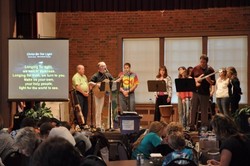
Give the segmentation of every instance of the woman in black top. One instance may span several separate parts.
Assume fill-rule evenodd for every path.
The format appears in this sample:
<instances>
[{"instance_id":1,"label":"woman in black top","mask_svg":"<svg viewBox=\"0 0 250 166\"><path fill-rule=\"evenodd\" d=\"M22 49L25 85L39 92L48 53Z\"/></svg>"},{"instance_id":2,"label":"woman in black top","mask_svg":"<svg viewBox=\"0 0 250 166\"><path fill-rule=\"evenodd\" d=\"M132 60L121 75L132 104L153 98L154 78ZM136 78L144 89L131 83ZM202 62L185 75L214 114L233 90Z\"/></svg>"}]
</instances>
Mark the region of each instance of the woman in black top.
<instances>
[{"instance_id":1,"label":"woman in black top","mask_svg":"<svg viewBox=\"0 0 250 166\"><path fill-rule=\"evenodd\" d=\"M213 166L249 166L250 160L249 154L250 152L250 142L249 138L245 135L239 132L238 127L232 119L228 116L219 113L214 116L214 117L211 122L211 124L217 138L221 141L220 152L220 161L212 160L208 160L208 165Z\"/></svg>"},{"instance_id":2,"label":"woman in black top","mask_svg":"<svg viewBox=\"0 0 250 166\"><path fill-rule=\"evenodd\" d=\"M239 107L239 102L241 98L242 92L240 86L240 82L237 76L237 72L235 68L233 67L228 67L227 70L227 76L230 80L230 82L228 86L229 90L229 95L231 110L231 114L234 114L236 112Z\"/></svg>"}]
</instances>

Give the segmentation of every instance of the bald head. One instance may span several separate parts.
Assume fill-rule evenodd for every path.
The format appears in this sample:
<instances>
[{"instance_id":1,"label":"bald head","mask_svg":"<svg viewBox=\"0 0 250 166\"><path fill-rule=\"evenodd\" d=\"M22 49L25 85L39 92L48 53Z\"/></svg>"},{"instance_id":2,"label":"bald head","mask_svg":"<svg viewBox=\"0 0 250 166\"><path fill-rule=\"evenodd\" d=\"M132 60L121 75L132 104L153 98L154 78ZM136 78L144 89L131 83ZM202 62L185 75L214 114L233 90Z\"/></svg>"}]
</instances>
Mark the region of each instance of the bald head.
<instances>
[{"instance_id":1,"label":"bald head","mask_svg":"<svg viewBox=\"0 0 250 166\"><path fill-rule=\"evenodd\" d=\"M85 69L83 65L77 65L76 69L79 74L82 75L84 74Z\"/></svg>"}]
</instances>

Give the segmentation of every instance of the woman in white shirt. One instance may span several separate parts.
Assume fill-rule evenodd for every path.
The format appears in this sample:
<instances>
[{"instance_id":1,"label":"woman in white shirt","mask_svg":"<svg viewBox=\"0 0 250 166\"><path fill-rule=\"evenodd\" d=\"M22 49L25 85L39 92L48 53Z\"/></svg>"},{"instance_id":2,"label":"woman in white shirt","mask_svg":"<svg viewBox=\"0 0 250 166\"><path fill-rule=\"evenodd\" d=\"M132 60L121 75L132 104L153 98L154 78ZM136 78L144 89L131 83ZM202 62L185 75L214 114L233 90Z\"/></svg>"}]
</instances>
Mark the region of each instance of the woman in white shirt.
<instances>
[{"instance_id":1,"label":"woman in white shirt","mask_svg":"<svg viewBox=\"0 0 250 166\"><path fill-rule=\"evenodd\" d=\"M216 82L216 102L218 106L219 112L223 114L228 116L230 115L229 112L229 92L228 88L229 82L229 78L227 77L227 73L225 68L221 68L223 69L219 70L219 77Z\"/></svg>"}]
</instances>

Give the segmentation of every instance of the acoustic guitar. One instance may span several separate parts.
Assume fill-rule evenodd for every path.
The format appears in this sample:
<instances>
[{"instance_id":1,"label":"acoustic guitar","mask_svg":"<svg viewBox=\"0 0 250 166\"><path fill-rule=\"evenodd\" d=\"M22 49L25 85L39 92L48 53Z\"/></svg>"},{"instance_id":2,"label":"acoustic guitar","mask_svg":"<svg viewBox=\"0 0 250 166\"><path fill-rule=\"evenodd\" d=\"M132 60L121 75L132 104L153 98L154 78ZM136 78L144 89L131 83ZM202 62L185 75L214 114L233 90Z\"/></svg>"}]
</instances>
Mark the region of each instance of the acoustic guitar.
<instances>
[{"instance_id":1,"label":"acoustic guitar","mask_svg":"<svg viewBox=\"0 0 250 166\"><path fill-rule=\"evenodd\" d=\"M106 92L110 92L110 87L109 85L110 81L109 79L105 79L101 82L99 82L94 85L92 89L93 94L98 98L104 97L104 96ZM104 85L104 87L101 87L101 85ZM102 88L102 92L101 90Z\"/></svg>"},{"instance_id":2,"label":"acoustic guitar","mask_svg":"<svg viewBox=\"0 0 250 166\"><path fill-rule=\"evenodd\" d=\"M78 123L79 126L80 124L80 126L85 124L84 115L83 117L81 106L80 106L78 98L76 93L77 93L75 89L74 89L70 91L72 105L74 113L74 115Z\"/></svg>"},{"instance_id":3,"label":"acoustic guitar","mask_svg":"<svg viewBox=\"0 0 250 166\"><path fill-rule=\"evenodd\" d=\"M85 122L84 117L82 113L81 107L78 103L76 106L75 104L75 115L77 119L77 121L80 126L85 124Z\"/></svg>"}]
</instances>

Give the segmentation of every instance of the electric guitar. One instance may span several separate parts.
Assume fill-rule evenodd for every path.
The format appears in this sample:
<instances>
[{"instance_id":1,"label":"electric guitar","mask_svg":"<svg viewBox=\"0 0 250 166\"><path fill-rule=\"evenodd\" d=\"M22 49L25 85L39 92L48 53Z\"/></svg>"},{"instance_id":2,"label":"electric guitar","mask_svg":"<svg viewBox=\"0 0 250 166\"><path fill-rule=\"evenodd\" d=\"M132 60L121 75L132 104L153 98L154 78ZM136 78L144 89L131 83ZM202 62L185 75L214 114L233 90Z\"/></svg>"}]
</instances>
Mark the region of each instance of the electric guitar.
<instances>
[{"instance_id":1,"label":"electric guitar","mask_svg":"<svg viewBox=\"0 0 250 166\"><path fill-rule=\"evenodd\" d=\"M217 74L215 73L219 73L221 69L219 70L218 70L205 76L202 76L205 74L202 74L198 77L194 78L195 80L196 85L198 88L201 84L201 81L211 76Z\"/></svg>"}]
</instances>

